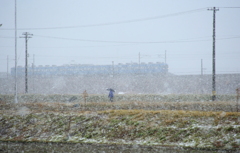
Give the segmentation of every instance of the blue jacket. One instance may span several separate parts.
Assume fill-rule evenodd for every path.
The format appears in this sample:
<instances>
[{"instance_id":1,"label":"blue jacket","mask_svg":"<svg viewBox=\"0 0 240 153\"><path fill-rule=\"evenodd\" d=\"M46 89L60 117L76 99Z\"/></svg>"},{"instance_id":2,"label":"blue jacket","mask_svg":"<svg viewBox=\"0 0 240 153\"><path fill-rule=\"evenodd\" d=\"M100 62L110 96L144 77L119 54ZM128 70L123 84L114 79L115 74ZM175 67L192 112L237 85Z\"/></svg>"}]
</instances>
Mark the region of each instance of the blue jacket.
<instances>
[{"instance_id":1,"label":"blue jacket","mask_svg":"<svg viewBox=\"0 0 240 153\"><path fill-rule=\"evenodd\" d=\"M111 98L115 97L114 96L114 94L112 90L110 90L108 97Z\"/></svg>"}]
</instances>

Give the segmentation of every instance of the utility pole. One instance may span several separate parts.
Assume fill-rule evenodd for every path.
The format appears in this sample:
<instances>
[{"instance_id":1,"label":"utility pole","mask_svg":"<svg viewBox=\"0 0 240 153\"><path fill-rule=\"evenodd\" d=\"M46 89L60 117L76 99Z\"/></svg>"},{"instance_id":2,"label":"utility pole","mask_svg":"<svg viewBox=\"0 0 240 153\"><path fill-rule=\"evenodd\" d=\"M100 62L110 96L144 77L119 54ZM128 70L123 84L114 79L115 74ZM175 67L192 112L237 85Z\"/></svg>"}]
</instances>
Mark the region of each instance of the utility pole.
<instances>
[{"instance_id":1,"label":"utility pole","mask_svg":"<svg viewBox=\"0 0 240 153\"><path fill-rule=\"evenodd\" d=\"M17 92L17 1L15 0L15 23L14 21L15 25L15 88L14 86L15 90L15 103L18 103Z\"/></svg>"},{"instance_id":2,"label":"utility pole","mask_svg":"<svg viewBox=\"0 0 240 153\"><path fill-rule=\"evenodd\" d=\"M166 49L165 51L165 65L166 63Z\"/></svg>"},{"instance_id":3,"label":"utility pole","mask_svg":"<svg viewBox=\"0 0 240 153\"><path fill-rule=\"evenodd\" d=\"M141 59L140 55L140 51L139 54L139 66L140 64L140 57Z\"/></svg>"},{"instance_id":4,"label":"utility pole","mask_svg":"<svg viewBox=\"0 0 240 153\"><path fill-rule=\"evenodd\" d=\"M112 76L113 82L112 80L113 84L113 88L112 86L113 90L115 88L114 77L114 61L112 61Z\"/></svg>"},{"instance_id":5,"label":"utility pole","mask_svg":"<svg viewBox=\"0 0 240 153\"><path fill-rule=\"evenodd\" d=\"M159 58L163 58L166 65L167 56L166 53L168 52L165 50L164 58L162 54L157 54ZM162 60L158 61L161 62L161 61Z\"/></svg>"},{"instance_id":6,"label":"utility pole","mask_svg":"<svg viewBox=\"0 0 240 153\"><path fill-rule=\"evenodd\" d=\"M216 90L215 75L215 25L216 11L219 11L219 9L218 9L214 7L207 10L213 11L213 37L212 35L213 39L213 52L212 56L213 55L212 60L213 64L212 62L213 65L212 74L212 101L215 101L216 99Z\"/></svg>"},{"instance_id":7,"label":"utility pole","mask_svg":"<svg viewBox=\"0 0 240 153\"><path fill-rule=\"evenodd\" d=\"M202 86L203 80L203 60L201 58L201 81L200 79L201 86L200 84L201 88L201 94L203 94L203 84Z\"/></svg>"},{"instance_id":8,"label":"utility pole","mask_svg":"<svg viewBox=\"0 0 240 153\"><path fill-rule=\"evenodd\" d=\"M35 72L34 66L35 68L35 58L34 60L35 56L33 53L33 58L32 69L32 73L33 79L32 77L33 83L33 92L34 94L35 87L34 82L35 84L35 74L34 70Z\"/></svg>"},{"instance_id":9,"label":"utility pole","mask_svg":"<svg viewBox=\"0 0 240 153\"><path fill-rule=\"evenodd\" d=\"M27 61L28 56L27 47L27 43L29 38L33 38L30 36L34 35L27 32L26 32L22 34L25 36L23 37L19 37L21 38L25 38L25 93L28 93L28 70L27 72L28 68L27 70L28 66L28 59Z\"/></svg>"},{"instance_id":10,"label":"utility pole","mask_svg":"<svg viewBox=\"0 0 240 153\"><path fill-rule=\"evenodd\" d=\"M8 54L7 57L7 80L8 78L8 62L9 64L8 58Z\"/></svg>"},{"instance_id":11,"label":"utility pole","mask_svg":"<svg viewBox=\"0 0 240 153\"><path fill-rule=\"evenodd\" d=\"M140 62L141 58L140 51L139 53L139 59L138 70L139 76L140 74L140 66L141 60Z\"/></svg>"}]
</instances>

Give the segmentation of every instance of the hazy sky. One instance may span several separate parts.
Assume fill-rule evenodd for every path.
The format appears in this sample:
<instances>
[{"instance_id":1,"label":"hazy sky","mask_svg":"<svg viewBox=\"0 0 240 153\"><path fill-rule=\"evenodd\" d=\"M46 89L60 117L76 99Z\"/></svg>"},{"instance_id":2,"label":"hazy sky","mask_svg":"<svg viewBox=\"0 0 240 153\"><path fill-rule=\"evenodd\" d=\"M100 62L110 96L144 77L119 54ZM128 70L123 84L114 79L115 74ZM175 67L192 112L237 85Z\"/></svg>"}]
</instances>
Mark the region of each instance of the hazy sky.
<instances>
[{"instance_id":1,"label":"hazy sky","mask_svg":"<svg viewBox=\"0 0 240 153\"><path fill-rule=\"evenodd\" d=\"M140 62L165 62L165 51L166 53L166 61L169 66L169 72L176 74L201 74L201 58L203 62L204 74L212 74L212 45L213 23L213 12L206 9L213 7L220 8L216 13L216 74L229 73L240 73L240 0L123 0L17 0L17 22L18 32L17 47L18 65L25 66L25 38L20 38L24 32L28 32L34 35L28 41L29 65L46 65L81 64L92 64L96 65L108 64L128 63L138 63L140 54ZM15 53L14 44L14 9L15 5L14 0L1 0L0 3L0 36L0 72L7 72L7 55L9 58L9 69L14 66Z\"/></svg>"}]
</instances>

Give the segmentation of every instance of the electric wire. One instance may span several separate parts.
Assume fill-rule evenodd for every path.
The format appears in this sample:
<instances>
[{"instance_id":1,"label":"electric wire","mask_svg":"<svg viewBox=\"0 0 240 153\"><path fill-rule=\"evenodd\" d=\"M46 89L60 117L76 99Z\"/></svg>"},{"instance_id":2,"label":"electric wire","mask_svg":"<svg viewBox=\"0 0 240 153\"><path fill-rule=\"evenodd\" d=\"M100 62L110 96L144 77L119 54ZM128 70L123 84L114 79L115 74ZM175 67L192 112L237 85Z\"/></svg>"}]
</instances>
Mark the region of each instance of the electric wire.
<instances>
[{"instance_id":1,"label":"electric wire","mask_svg":"<svg viewBox=\"0 0 240 153\"><path fill-rule=\"evenodd\" d=\"M80 41L89 42L106 43L120 43L124 44L128 43L133 44L148 44L165 43L171 43L188 42L205 41L207 41L212 40L210 38L208 39L190 40L190 39L183 40L185 39L179 40L174 40L158 41L118 41L102 40L93 40L83 39L69 38L59 37L49 36L37 35L33 35L37 37L47 38L58 39L67 40Z\"/></svg>"},{"instance_id":2,"label":"electric wire","mask_svg":"<svg viewBox=\"0 0 240 153\"><path fill-rule=\"evenodd\" d=\"M83 25L72 26L58 27L54 27L38 28L19 28L16 30L48 30L59 29L63 29L80 28L92 27L105 26L114 25L130 23L139 22L145 21L152 20L160 19L170 17L182 15L186 14L193 13L206 10L206 8L201 8L197 9L186 11L175 13L164 15L157 16L151 17L142 18L138 19L127 20L123 21L111 22L95 24ZM12 28L1 28L0 30L15 30Z\"/></svg>"},{"instance_id":3,"label":"electric wire","mask_svg":"<svg viewBox=\"0 0 240 153\"><path fill-rule=\"evenodd\" d=\"M156 41L148 41L150 42L144 41L138 41L140 42L134 41L117 41L101 40L92 40L82 39L70 38L58 37L50 36L34 35L34 36L46 38L58 39L67 40L80 41L89 42L106 43L120 43L124 44L128 43L133 44L150 44L167 43L176 43L193 42L209 41L213 40L210 37L207 39L192 38L186 39L172 40ZM232 39L240 38L240 36L231 36L233 37L217 38L216 38L217 40Z\"/></svg>"},{"instance_id":4,"label":"electric wire","mask_svg":"<svg viewBox=\"0 0 240 153\"><path fill-rule=\"evenodd\" d=\"M220 8L240 8L240 7L217 7Z\"/></svg>"},{"instance_id":5,"label":"electric wire","mask_svg":"<svg viewBox=\"0 0 240 153\"><path fill-rule=\"evenodd\" d=\"M48 38L53 39L69 40L76 41L90 42L95 43L112 43L129 44L150 44L167 43L178 43L195 42L212 41L211 37L203 37L191 38L175 40L171 40L157 41L138 41L119 41L101 40L95 40L87 39L69 38L61 37L49 36L37 35L33 35L36 37ZM216 40L236 39L240 38L240 35L234 35L236 36L222 37L216 38ZM13 38L15 37L0 36L0 38ZM95 47L93 46L83 46L86 47ZM99 47L98 45L97 47Z\"/></svg>"}]
</instances>

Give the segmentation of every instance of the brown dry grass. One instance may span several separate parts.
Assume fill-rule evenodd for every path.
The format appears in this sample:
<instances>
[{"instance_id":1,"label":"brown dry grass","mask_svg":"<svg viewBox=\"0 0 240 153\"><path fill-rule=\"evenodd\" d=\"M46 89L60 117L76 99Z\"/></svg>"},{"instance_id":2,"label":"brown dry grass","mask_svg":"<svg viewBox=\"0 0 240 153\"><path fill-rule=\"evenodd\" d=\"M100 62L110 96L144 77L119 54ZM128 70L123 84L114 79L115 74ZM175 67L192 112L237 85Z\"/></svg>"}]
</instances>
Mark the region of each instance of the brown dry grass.
<instances>
[{"instance_id":1,"label":"brown dry grass","mask_svg":"<svg viewBox=\"0 0 240 153\"><path fill-rule=\"evenodd\" d=\"M136 115L140 115L135 117L140 119L142 115L150 114L155 115L167 116L171 117L172 116L179 117L177 116L186 117L192 116L197 117L205 116L212 117L220 117L233 116L240 113L236 113L234 106L236 106L236 102L112 102L114 103L108 102L89 102L85 104L84 102L77 103L73 103L43 102L38 102L34 103L23 103L15 104L1 103L1 110L4 110L4 112L13 112L17 110L22 107L26 107L32 112L50 112L65 113L69 114L72 113L79 114L77 113L92 112L107 113L114 116L114 114L118 115L127 114L131 116Z\"/></svg>"},{"instance_id":2,"label":"brown dry grass","mask_svg":"<svg viewBox=\"0 0 240 153\"><path fill-rule=\"evenodd\" d=\"M225 107L227 104L223 102L216 102L212 103L208 102L204 102L200 103L196 102L177 103L135 102L118 102L112 103L108 102L104 103L87 103L86 105L83 103L30 103L8 104L2 104L1 107L0 114L4 120L2 120L1 126L7 129L17 123L14 127L23 133L22 135L17 135L11 139L16 141L27 140L29 135L31 136L31 140L49 141L52 137L42 137L51 132L57 135L61 135L64 137L55 141L67 141L65 136L70 135L77 137L82 137L88 139L100 138L105 137L110 141L120 139L124 139L128 141L138 140L140 139L149 141L148 138L152 138L152 142L162 144L184 142L190 142L194 141L198 144L199 138L202 138L203 143L217 147L223 147L228 143L234 143L235 133L239 133L239 127L234 125L240 125L240 112L215 111L217 107ZM211 110L209 111L192 110L196 104L201 108L204 105L211 106ZM15 131L7 130L11 133L5 133L5 138L9 140L11 134L15 134ZM224 138L227 134L229 138L224 143L218 142L219 138ZM29 113L21 116L17 112L20 110L24 110ZM176 105L180 108L184 106L185 110L170 109ZM209 126L211 127L218 126L214 128L205 129ZM36 131L41 130L39 133L34 132L34 128ZM163 110L163 104L167 109ZM234 146L239 147L238 143ZM73 141L80 142L77 140L70 140Z\"/></svg>"},{"instance_id":3,"label":"brown dry grass","mask_svg":"<svg viewBox=\"0 0 240 153\"><path fill-rule=\"evenodd\" d=\"M97 113L104 114L108 114L112 116L120 116L124 115L135 116L135 118L137 118L142 115L150 115L155 116L153 115L158 115L166 117L216 117L220 118L234 116L240 116L240 112L216 112L210 111L206 112L198 111L193 111L175 110L160 110L156 111L144 110L108 110L106 111L100 111Z\"/></svg>"}]
</instances>

